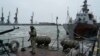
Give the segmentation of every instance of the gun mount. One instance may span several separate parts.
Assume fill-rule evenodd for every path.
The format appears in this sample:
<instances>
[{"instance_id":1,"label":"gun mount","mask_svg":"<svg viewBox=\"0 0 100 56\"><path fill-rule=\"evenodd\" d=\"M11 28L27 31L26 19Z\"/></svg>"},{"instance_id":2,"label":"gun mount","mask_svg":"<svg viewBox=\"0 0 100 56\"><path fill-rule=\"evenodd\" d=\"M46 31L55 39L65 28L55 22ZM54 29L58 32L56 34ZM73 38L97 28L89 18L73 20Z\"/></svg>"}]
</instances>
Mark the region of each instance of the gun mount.
<instances>
[{"instance_id":1,"label":"gun mount","mask_svg":"<svg viewBox=\"0 0 100 56\"><path fill-rule=\"evenodd\" d=\"M0 32L0 35L4 35L3 34L11 32L15 30L15 29L19 29L19 27L15 28L15 27L12 29L11 29Z\"/></svg>"}]
</instances>

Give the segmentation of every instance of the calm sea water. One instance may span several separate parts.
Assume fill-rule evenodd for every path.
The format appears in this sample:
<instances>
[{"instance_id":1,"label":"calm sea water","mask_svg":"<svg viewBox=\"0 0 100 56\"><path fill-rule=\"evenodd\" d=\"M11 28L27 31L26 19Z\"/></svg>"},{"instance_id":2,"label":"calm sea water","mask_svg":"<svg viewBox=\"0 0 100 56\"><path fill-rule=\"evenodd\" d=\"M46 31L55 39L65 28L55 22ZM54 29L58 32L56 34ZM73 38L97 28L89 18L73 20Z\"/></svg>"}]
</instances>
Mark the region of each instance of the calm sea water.
<instances>
[{"instance_id":1,"label":"calm sea water","mask_svg":"<svg viewBox=\"0 0 100 56\"><path fill-rule=\"evenodd\" d=\"M31 42L26 41L30 38L29 37L30 26L17 26L15 27L20 27L20 28L8 33L4 34L5 35L0 35L0 39L3 39L5 43L6 42L11 42L13 40L17 40L21 45L22 43L22 38L19 37L24 37L24 42L25 40L24 45L25 47L31 44L29 43ZM37 31L37 33L40 37L42 35L46 35L50 37L52 38L50 39L53 39L51 43L51 46L54 41L55 38L56 40L57 31L56 26L35 26L35 27ZM59 36L60 34L60 39L64 38L66 36L65 31L63 27L64 26L59 26L60 33ZM13 28L13 26L0 26L0 32L6 30ZM10 40L5 40L7 39L12 39ZM56 45L56 44L57 43L53 44Z\"/></svg>"}]
</instances>

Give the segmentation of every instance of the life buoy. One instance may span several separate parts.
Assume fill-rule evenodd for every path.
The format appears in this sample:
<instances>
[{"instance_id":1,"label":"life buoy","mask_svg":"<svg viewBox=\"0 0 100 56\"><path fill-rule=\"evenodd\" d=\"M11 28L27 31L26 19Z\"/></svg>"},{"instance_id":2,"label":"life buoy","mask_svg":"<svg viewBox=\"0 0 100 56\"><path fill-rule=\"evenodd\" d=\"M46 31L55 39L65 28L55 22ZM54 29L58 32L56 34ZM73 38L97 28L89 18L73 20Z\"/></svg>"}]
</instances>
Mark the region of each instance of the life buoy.
<instances>
[{"instance_id":1,"label":"life buoy","mask_svg":"<svg viewBox=\"0 0 100 56\"><path fill-rule=\"evenodd\" d=\"M19 42L15 40L10 42L10 47L9 47L12 53L13 52L17 52L20 46ZM12 45L17 44L14 46Z\"/></svg>"}]
</instances>

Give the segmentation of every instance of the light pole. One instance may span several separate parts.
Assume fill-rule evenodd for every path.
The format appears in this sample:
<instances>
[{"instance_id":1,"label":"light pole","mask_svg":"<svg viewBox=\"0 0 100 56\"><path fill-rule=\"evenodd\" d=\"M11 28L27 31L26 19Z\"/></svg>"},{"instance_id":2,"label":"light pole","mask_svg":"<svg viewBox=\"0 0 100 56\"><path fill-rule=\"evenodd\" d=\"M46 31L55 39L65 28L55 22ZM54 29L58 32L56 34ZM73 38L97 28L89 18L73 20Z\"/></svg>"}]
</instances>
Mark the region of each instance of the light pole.
<instances>
[{"instance_id":1,"label":"light pole","mask_svg":"<svg viewBox=\"0 0 100 56\"><path fill-rule=\"evenodd\" d=\"M56 17L56 21L57 31L57 50L59 50L59 33L58 22L58 17Z\"/></svg>"}]
</instances>

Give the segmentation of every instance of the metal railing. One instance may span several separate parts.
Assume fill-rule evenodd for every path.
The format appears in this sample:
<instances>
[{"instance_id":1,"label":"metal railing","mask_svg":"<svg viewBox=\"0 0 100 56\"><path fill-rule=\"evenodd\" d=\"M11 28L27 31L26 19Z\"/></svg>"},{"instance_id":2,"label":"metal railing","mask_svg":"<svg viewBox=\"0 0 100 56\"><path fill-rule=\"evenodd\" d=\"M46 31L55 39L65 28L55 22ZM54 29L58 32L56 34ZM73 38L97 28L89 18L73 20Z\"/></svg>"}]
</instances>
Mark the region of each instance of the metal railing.
<instances>
[{"instance_id":1,"label":"metal railing","mask_svg":"<svg viewBox=\"0 0 100 56\"><path fill-rule=\"evenodd\" d=\"M10 43L11 41L18 41L19 44L23 44L20 46L22 48L24 47L24 42L28 42L28 41L25 41L25 39L26 37L8 38L8 39L2 39L3 41L7 41L7 43ZM21 41L18 41L19 39L21 39ZM18 40L17 40L18 39ZM20 43L21 42L21 43Z\"/></svg>"}]
</instances>

